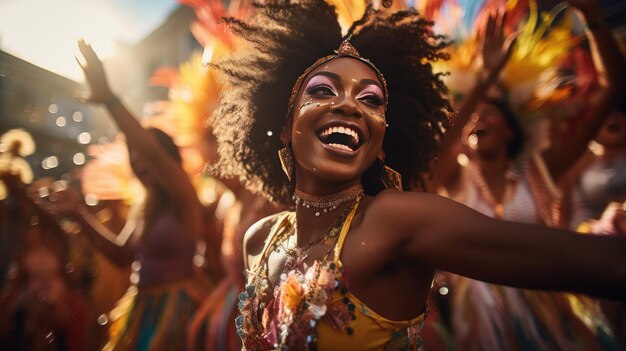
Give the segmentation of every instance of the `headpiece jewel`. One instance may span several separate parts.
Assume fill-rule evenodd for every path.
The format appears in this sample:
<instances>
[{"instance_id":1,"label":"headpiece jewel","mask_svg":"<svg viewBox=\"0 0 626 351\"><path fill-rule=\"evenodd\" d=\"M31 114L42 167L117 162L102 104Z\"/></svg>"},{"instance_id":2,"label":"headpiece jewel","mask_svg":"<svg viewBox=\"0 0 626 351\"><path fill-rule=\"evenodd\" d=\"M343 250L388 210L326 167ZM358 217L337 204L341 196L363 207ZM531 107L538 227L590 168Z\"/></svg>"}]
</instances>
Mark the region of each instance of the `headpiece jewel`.
<instances>
[{"instance_id":1,"label":"headpiece jewel","mask_svg":"<svg viewBox=\"0 0 626 351\"><path fill-rule=\"evenodd\" d=\"M299 91L306 76L317 67L333 59L341 57L350 57L358 60L369 66L376 74L383 86L383 90L385 99L385 110L387 109L388 99L388 92L387 83L383 75L373 63L369 60L360 56L360 55L356 49L349 41L350 37L349 37L343 41L337 50L335 50L333 54L319 58L300 75L293 86L288 105L287 118L293 110L295 98Z\"/></svg>"}]
</instances>

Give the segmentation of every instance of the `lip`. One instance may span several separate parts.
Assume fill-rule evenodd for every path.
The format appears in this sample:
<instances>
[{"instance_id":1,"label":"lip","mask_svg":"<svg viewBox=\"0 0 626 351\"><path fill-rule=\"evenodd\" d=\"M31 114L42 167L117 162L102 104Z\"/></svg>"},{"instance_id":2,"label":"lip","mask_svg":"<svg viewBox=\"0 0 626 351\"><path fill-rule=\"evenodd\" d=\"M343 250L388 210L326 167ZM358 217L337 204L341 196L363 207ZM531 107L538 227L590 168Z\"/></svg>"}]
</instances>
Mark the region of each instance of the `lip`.
<instances>
[{"instance_id":1,"label":"lip","mask_svg":"<svg viewBox=\"0 0 626 351\"><path fill-rule=\"evenodd\" d=\"M319 142L325 150L334 155L344 158L350 158L355 157L358 151L358 149L353 151L349 151L344 149L337 148L328 144L323 143L321 140Z\"/></svg>"},{"instance_id":2,"label":"lip","mask_svg":"<svg viewBox=\"0 0 626 351\"><path fill-rule=\"evenodd\" d=\"M318 136L318 140L321 144L324 149L330 153L340 157L347 158L355 157L359 150L364 143L365 139L365 134L362 128L358 124L351 122L339 120L334 120L326 123L322 126L316 130L315 135ZM330 145L323 142L319 139L319 134L328 128L333 127L347 127L353 129L358 134L359 138L359 147L355 150L347 150L338 148Z\"/></svg>"},{"instance_id":3,"label":"lip","mask_svg":"<svg viewBox=\"0 0 626 351\"><path fill-rule=\"evenodd\" d=\"M334 120L326 123L322 126L316 130L315 134L319 136L320 133L324 130L331 127L341 127L339 126L351 128L356 131L359 137L360 143L359 143L361 146L363 139L364 141L364 133L362 129L358 124L351 122L340 120Z\"/></svg>"}]
</instances>

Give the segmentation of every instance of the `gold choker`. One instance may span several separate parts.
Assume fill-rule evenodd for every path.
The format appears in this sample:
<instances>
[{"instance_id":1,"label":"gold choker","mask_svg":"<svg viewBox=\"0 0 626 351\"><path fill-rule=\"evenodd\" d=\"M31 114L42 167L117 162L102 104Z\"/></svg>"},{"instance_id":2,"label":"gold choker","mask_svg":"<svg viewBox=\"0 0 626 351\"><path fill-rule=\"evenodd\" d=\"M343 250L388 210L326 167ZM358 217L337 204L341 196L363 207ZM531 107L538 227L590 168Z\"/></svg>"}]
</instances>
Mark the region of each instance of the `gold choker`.
<instances>
[{"instance_id":1,"label":"gold choker","mask_svg":"<svg viewBox=\"0 0 626 351\"><path fill-rule=\"evenodd\" d=\"M364 191L362 186L360 183L338 193L322 196L318 196L305 193L296 188L293 198L295 202L296 207L301 205L306 208L311 208L311 207L321 210L316 212L315 215L319 216L323 213L327 213L337 209L341 205L354 200L363 195Z\"/></svg>"}]
</instances>

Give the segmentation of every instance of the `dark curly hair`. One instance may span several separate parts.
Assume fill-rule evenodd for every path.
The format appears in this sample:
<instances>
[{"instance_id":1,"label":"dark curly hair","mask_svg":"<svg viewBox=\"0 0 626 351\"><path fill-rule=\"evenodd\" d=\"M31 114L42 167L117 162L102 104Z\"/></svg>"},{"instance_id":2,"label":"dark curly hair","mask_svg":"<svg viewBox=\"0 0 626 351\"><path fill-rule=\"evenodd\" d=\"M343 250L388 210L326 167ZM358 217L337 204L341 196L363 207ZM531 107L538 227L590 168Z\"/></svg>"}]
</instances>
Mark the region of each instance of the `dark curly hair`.
<instances>
[{"instance_id":1,"label":"dark curly hair","mask_svg":"<svg viewBox=\"0 0 626 351\"><path fill-rule=\"evenodd\" d=\"M430 62L448 58L442 51L448 44L444 37L436 35L431 31L432 23L424 19L413 9L390 13L368 7L363 17L352 25L346 36L342 36L334 7L323 0L304 0L297 3L257 4L250 20L246 22L231 18L224 19L230 28L244 40L244 47L233 55L213 64L225 76L220 105L210 119L219 143L220 160L216 168L223 176L237 176L253 191L261 192L274 202L290 205L293 188L282 171L276 152L284 146L279 137L285 123L290 93L298 77L319 58L332 54L347 37L363 58L370 59L382 73L388 83L389 101L386 115L389 125L382 145L386 156L385 164L401 173L405 190L420 182L430 163L435 157L444 131L448 126L452 109L446 97L447 90L441 79L441 74L434 74ZM380 178L381 163L376 161L362 178L366 194L375 194L383 188Z\"/></svg>"}]
</instances>

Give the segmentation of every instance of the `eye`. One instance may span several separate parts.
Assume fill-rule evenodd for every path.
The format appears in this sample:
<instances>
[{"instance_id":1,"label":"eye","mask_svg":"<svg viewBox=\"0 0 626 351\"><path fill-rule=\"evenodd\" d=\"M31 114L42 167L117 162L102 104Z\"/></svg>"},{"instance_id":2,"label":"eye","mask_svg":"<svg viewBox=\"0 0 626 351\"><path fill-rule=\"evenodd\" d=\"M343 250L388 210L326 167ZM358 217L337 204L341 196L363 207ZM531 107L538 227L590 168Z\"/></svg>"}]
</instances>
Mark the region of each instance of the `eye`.
<instances>
[{"instance_id":1,"label":"eye","mask_svg":"<svg viewBox=\"0 0 626 351\"><path fill-rule=\"evenodd\" d=\"M363 88L363 89L357 97L358 100L363 102L369 105L377 107L384 105L385 101L382 89L376 85L370 84Z\"/></svg>"},{"instance_id":2,"label":"eye","mask_svg":"<svg viewBox=\"0 0 626 351\"><path fill-rule=\"evenodd\" d=\"M359 97L359 100L364 102L373 106L380 106L384 104L384 99L379 96L375 94L368 94L361 97Z\"/></svg>"},{"instance_id":3,"label":"eye","mask_svg":"<svg viewBox=\"0 0 626 351\"><path fill-rule=\"evenodd\" d=\"M336 94L333 89L329 85L325 84L319 84L308 87L307 86L306 93L307 93L311 95L319 95L332 96L336 96Z\"/></svg>"}]
</instances>

